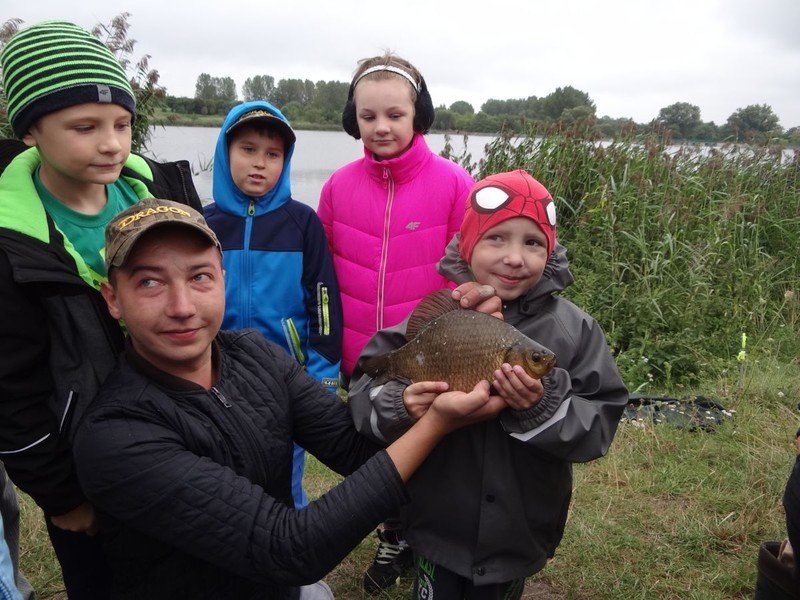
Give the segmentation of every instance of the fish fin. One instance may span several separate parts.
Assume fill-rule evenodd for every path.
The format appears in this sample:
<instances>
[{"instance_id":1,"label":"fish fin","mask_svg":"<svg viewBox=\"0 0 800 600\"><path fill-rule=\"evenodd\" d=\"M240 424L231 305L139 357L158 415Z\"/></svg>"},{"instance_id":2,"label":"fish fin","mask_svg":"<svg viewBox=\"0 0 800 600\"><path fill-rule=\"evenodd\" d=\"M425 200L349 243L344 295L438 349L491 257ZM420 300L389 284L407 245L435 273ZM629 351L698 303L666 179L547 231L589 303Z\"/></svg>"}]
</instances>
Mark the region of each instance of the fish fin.
<instances>
[{"instance_id":1,"label":"fish fin","mask_svg":"<svg viewBox=\"0 0 800 600\"><path fill-rule=\"evenodd\" d=\"M448 289L441 289L430 293L422 299L412 312L408 320L406 331L406 338L409 340L413 339L428 322L454 310L461 310L460 304L451 297L452 290Z\"/></svg>"},{"instance_id":2,"label":"fish fin","mask_svg":"<svg viewBox=\"0 0 800 600\"><path fill-rule=\"evenodd\" d=\"M371 377L375 378L387 372L389 368L389 359L390 353L363 359L360 363L360 367L362 371Z\"/></svg>"}]
</instances>

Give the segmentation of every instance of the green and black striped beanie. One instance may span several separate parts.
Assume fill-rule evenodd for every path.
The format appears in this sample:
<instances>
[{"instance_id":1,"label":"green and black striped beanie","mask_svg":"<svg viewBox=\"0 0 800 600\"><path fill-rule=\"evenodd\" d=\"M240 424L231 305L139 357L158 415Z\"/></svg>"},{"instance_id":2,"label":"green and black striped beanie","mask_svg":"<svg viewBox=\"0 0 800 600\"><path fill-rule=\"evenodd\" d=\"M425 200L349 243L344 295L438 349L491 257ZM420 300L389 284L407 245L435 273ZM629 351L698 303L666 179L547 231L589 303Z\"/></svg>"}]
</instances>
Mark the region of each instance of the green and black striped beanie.
<instances>
[{"instance_id":1,"label":"green and black striped beanie","mask_svg":"<svg viewBox=\"0 0 800 600\"><path fill-rule=\"evenodd\" d=\"M49 113L82 103L116 103L135 115L135 100L132 88L121 65L108 48L86 30L71 23L58 21L46 21L20 31L11 38L0 54L0 65L2 69L3 87L7 100L8 117L17 136L22 138L39 118Z\"/></svg>"}]
</instances>

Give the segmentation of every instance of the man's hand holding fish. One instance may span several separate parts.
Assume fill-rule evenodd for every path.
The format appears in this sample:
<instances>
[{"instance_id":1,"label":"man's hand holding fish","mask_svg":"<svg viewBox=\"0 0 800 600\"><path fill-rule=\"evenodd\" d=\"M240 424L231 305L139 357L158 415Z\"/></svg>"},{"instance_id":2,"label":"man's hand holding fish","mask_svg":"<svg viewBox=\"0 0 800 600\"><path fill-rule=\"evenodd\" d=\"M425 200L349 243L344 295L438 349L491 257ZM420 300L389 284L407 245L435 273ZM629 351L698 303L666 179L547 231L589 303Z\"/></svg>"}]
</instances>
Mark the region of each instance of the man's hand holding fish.
<instances>
[{"instance_id":1,"label":"man's hand holding fish","mask_svg":"<svg viewBox=\"0 0 800 600\"><path fill-rule=\"evenodd\" d=\"M440 382L422 381L413 383L406 387L403 393L403 403L408 413L414 420L418 420L425 414L437 396L447 390L449 386L446 382Z\"/></svg>"},{"instance_id":2,"label":"man's hand holding fish","mask_svg":"<svg viewBox=\"0 0 800 600\"><path fill-rule=\"evenodd\" d=\"M452 298L460 304L462 308L472 309L503 319L502 310L502 301L497 295L494 287L490 285L481 285L474 281L470 281L460 285L452 291Z\"/></svg>"}]
</instances>

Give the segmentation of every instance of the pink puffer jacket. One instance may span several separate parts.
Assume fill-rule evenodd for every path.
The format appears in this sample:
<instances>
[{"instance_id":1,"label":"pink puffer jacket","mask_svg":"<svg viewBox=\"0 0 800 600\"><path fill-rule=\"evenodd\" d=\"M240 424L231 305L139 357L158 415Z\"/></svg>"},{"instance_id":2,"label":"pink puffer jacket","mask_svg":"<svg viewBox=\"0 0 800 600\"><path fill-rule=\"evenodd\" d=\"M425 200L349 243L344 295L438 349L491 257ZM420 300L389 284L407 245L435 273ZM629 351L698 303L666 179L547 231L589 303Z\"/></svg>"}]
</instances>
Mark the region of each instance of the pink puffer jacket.
<instances>
[{"instance_id":1,"label":"pink puffer jacket","mask_svg":"<svg viewBox=\"0 0 800 600\"><path fill-rule=\"evenodd\" d=\"M417 133L410 149L397 158L377 162L365 148L365 157L338 169L323 186L318 210L330 247L342 297L344 328L342 371L349 377L362 349L377 330L397 324L406 317L422 297L431 291L452 285L436 271L435 265L443 255L446 245L459 229L465 208L465 200L474 182L471 176L460 166L431 152L422 136Z\"/></svg>"}]
</instances>

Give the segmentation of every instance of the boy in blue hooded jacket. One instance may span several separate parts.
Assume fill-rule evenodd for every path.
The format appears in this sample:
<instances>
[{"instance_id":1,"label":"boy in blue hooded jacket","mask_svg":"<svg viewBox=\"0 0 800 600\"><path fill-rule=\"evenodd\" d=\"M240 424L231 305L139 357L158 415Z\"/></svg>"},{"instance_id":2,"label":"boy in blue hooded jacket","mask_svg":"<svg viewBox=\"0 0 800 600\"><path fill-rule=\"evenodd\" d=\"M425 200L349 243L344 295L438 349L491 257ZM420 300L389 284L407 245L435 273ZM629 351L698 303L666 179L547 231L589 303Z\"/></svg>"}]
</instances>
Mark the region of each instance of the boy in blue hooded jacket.
<instances>
[{"instance_id":1,"label":"boy in blue hooded jacket","mask_svg":"<svg viewBox=\"0 0 800 600\"><path fill-rule=\"evenodd\" d=\"M296 137L284 114L266 101L252 101L233 107L225 119L216 144L213 174L213 203L205 207L205 219L221 241L226 279L226 306L223 329L255 328L271 341L283 346L311 375L332 391L337 389L341 353L342 321L339 291L323 228L313 208L291 198L290 167ZM295 505L299 509L308 503L302 485L304 451L296 445L294 456L292 488Z\"/></svg>"}]
</instances>

